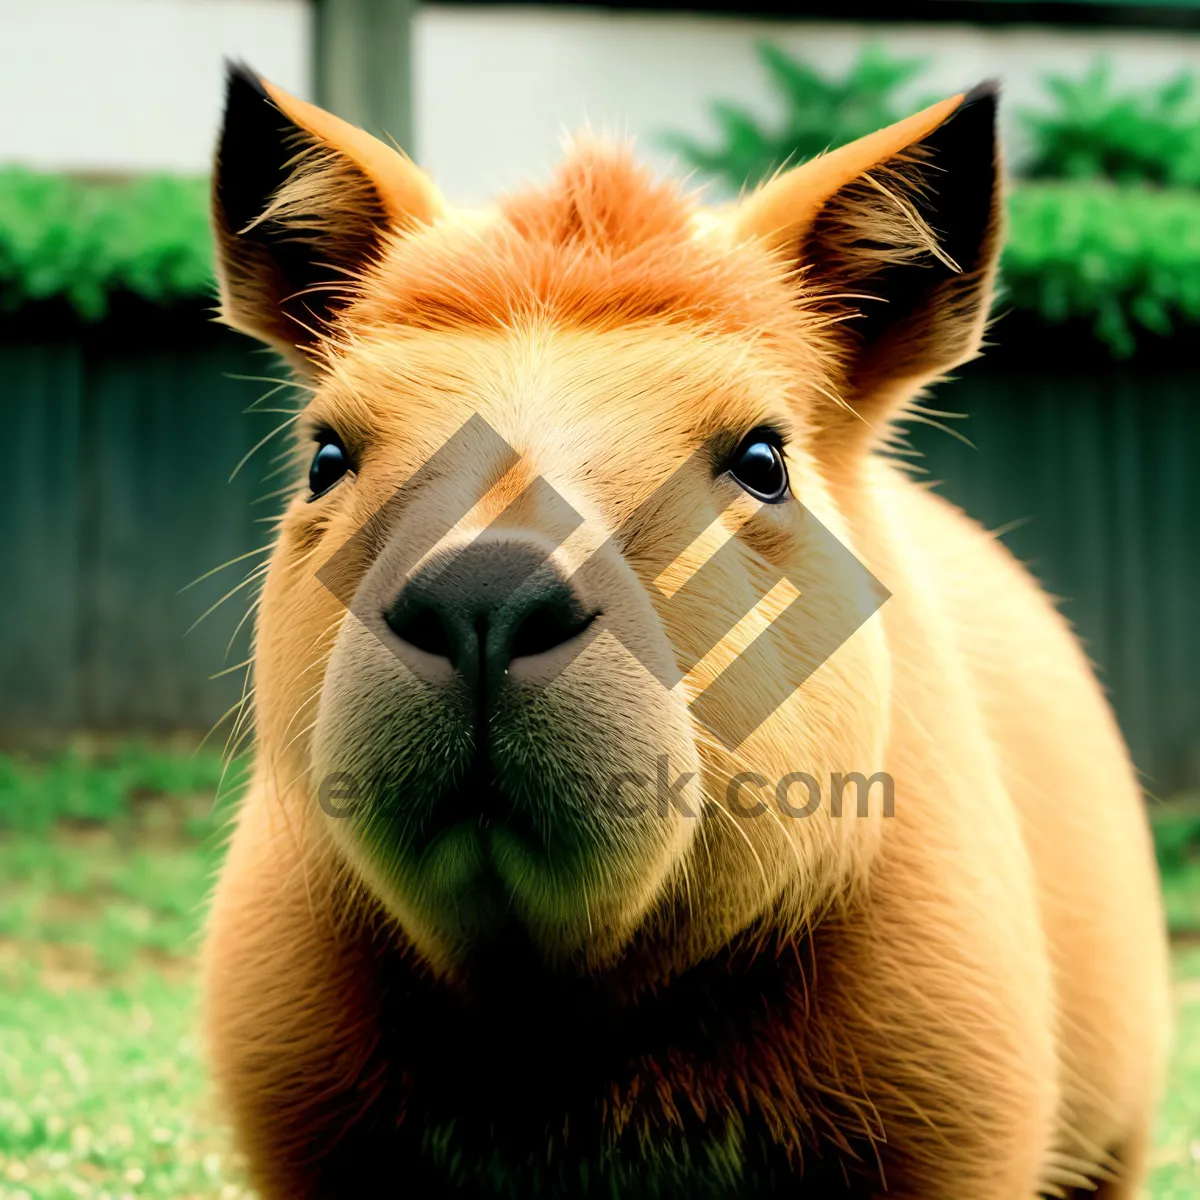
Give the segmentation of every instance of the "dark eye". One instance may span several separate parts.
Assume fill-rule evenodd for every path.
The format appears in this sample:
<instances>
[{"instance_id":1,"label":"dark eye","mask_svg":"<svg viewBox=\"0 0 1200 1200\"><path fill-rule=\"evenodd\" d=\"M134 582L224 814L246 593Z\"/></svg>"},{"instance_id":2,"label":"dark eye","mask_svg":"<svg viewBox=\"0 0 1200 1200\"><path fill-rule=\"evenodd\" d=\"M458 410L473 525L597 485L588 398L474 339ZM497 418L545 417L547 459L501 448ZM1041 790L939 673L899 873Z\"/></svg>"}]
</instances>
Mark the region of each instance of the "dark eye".
<instances>
[{"instance_id":1,"label":"dark eye","mask_svg":"<svg viewBox=\"0 0 1200 1200\"><path fill-rule=\"evenodd\" d=\"M778 435L769 430L755 430L744 439L730 460L729 473L747 492L766 503L781 503L789 496L789 481Z\"/></svg>"},{"instance_id":2,"label":"dark eye","mask_svg":"<svg viewBox=\"0 0 1200 1200\"><path fill-rule=\"evenodd\" d=\"M311 498L315 499L327 491L343 477L350 468L350 459L345 449L332 433L322 433L319 438L319 444L310 465L309 478L309 486L312 494Z\"/></svg>"}]
</instances>

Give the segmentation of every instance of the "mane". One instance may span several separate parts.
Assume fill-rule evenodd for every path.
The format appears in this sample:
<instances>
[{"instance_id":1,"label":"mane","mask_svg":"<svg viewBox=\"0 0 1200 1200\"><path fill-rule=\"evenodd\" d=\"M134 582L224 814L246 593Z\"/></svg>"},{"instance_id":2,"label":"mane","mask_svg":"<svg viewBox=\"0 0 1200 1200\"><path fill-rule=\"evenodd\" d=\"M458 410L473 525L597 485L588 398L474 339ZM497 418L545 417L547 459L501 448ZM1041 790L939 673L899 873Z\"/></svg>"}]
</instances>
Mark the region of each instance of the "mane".
<instances>
[{"instance_id":1,"label":"mane","mask_svg":"<svg viewBox=\"0 0 1200 1200\"><path fill-rule=\"evenodd\" d=\"M688 324L715 331L748 331L805 346L805 358L817 363L833 352L828 316L809 303L793 265L754 246L730 245L700 232L697 205L675 182L658 180L636 162L629 146L589 140L574 143L548 185L511 194L486 214L445 219L417 232L389 237L377 261L358 284L344 321L350 330L404 326L428 331L500 328L531 322L609 329L638 324Z\"/></svg>"}]
</instances>

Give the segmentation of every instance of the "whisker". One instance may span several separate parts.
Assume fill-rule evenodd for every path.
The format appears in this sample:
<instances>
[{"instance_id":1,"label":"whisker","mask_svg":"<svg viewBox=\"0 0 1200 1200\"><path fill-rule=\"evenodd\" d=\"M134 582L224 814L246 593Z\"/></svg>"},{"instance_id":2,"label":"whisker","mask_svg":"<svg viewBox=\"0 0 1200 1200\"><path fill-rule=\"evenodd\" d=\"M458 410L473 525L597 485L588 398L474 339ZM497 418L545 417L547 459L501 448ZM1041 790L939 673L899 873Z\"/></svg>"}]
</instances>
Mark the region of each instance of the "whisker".
<instances>
[{"instance_id":1,"label":"whisker","mask_svg":"<svg viewBox=\"0 0 1200 1200\"><path fill-rule=\"evenodd\" d=\"M740 826L736 818L719 803L711 806L718 813L731 823L733 827L745 842L758 868L762 883L764 896L769 895L770 887L768 877L763 863L747 833Z\"/></svg>"},{"instance_id":2,"label":"whisker","mask_svg":"<svg viewBox=\"0 0 1200 1200\"><path fill-rule=\"evenodd\" d=\"M233 480L254 454L282 431L294 424L304 414L296 413L290 417L258 441L242 458L235 467L229 478L229 483Z\"/></svg>"},{"instance_id":3,"label":"whisker","mask_svg":"<svg viewBox=\"0 0 1200 1200\"><path fill-rule=\"evenodd\" d=\"M901 415L900 419L904 421L911 421L932 427L954 438L972 450L977 450L976 446L968 437L957 430L941 422L924 416L920 413L910 409Z\"/></svg>"},{"instance_id":4,"label":"whisker","mask_svg":"<svg viewBox=\"0 0 1200 1200\"><path fill-rule=\"evenodd\" d=\"M225 602L238 592L253 583L268 571L269 563L256 568L254 572L219 599L194 621L185 632L183 636L189 634L202 622Z\"/></svg>"},{"instance_id":5,"label":"whisker","mask_svg":"<svg viewBox=\"0 0 1200 1200\"><path fill-rule=\"evenodd\" d=\"M280 386L287 386L316 393L317 387L295 380L282 380L277 377L267 376L247 375L235 373L225 373L223 377L233 380L276 384Z\"/></svg>"},{"instance_id":6,"label":"whisker","mask_svg":"<svg viewBox=\"0 0 1200 1200\"><path fill-rule=\"evenodd\" d=\"M235 670L243 669L252 664L253 658L251 657L241 662L227 667L213 674L208 677L210 681L216 680L234 672Z\"/></svg>"},{"instance_id":7,"label":"whisker","mask_svg":"<svg viewBox=\"0 0 1200 1200\"><path fill-rule=\"evenodd\" d=\"M211 737L222 724L236 712L240 710L244 702L244 697L236 702L225 711L213 724L198 744L193 754L201 750Z\"/></svg>"},{"instance_id":8,"label":"whisker","mask_svg":"<svg viewBox=\"0 0 1200 1200\"><path fill-rule=\"evenodd\" d=\"M251 501L251 505L258 505L292 492L296 489L297 485L294 484L277 489Z\"/></svg>"},{"instance_id":9,"label":"whisker","mask_svg":"<svg viewBox=\"0 0 1200 1200\"><path fill-rule=\"evenodd\" d=\"M257 612L263 595L259 591L250 601L245 612L235 627L224 652L224 658L227 659L238 636L248 620Z\"/></svg>"},{"instance_id":10,"label":"whisker","mask_svg":"<svg viewBox=\"0 0 1200 1200\"><path fill-rule=\"evenodd\" d=\"M286 457L288 461L282 461L280 465L276 467L263 476L263 482L266 482L284 473L285 471L294 470L295 456L289 453ZM272 459L271 462L281 461Z\"/></svg>"},{"instance_id":11,"label":"whisker","mask_svg":"<svg viewBox=\"0 0 1200 1200\"><path fill-rule=\"evenodd\" d=\"M272 542L241 554L207 571L178 590L176 594L181 595L205 580L225 569L255 555L264 553L273 548L274 543Z\"/></svg>"}]
</instances>

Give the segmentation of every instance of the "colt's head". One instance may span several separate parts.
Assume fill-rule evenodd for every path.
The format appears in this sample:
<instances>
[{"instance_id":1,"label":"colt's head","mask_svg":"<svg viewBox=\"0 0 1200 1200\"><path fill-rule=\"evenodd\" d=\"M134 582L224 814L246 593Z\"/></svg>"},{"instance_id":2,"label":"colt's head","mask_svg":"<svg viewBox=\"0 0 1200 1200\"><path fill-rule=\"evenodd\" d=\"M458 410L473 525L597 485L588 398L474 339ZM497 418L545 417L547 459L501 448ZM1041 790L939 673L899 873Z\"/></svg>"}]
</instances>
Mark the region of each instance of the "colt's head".
<instances>
[{"instance_id":1,"label":"colt's head","mask_svg":"<svg viewBox=\"0 0 1200 1200\"><path fill-rule=\"evenodd\" d=\"M637 941L668 948L658 960L680 967L754 926L790 926L858 878L879 833L876 821L832 817L824 801L804 819L780 811L772 789L785 774L878 769L886 736L890 666L868 579L851 555L864 535L846 517L890 418L919 387L976 352L994 275L999 207L992 89L976 89L776 178L734 208L709 212L643 173L620 147L575 145L549 185L476 213L452 210L410 160L334 117L233 69L213 191L223 320L273 345L294 364L310 396L298 420L298 468L261 600L256 661L261 778L384 907L435 969L453 971L514 936L558 969L602 969ZM751 778L729 804L731 778L745 771Z\"/></svg>"}]
</instances>

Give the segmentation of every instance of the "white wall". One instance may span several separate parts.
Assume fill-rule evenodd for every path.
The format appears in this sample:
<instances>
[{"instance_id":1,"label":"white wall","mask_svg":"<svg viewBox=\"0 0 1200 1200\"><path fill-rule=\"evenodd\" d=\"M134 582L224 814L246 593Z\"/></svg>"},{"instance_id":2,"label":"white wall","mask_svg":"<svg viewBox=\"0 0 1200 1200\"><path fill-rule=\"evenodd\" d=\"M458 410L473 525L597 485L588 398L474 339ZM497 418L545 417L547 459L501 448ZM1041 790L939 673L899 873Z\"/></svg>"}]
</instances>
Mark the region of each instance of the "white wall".
<instances>
[{"instance_id":1,"label":"white wall","mask_svg":"<svg viewBox=\"0 0 1200 1200\"><path fill-rule=\"evenodd\" d=\"M998 28L768 23L737 19L501 7L421 9L414 35L415 153L452 198L476 203L503 187L543 178L558 156L561 134L585 126L635 135L643 153L663 169L671 164L655 140L667 129L711 136L707 107L716 98L731 99L770 113L774 101L754 54L757 41L768 38L832 71L846 70L866 40L880 41L893 55L928 56L931 70L912 88L913 99L956 91L993 73L1005 80L1007 124L1016 137L1015 110L1040 100L1039 79L1050 70L1079 74L1098 53L1112 56L1120 81L1138 85L1164 79L1185 65L1200 68L1200 40L1181 34ZM0 162L19 161L43 168L94 171L207 170L220 114L223 56L239 56L288 90L311 97L311 6L308 0L0 0Z\"/></svg>"},{"instance_id":2,"label":"white wall","mask_svg":"<svg viewBox=\"0 0 1200 1200\"><path fill-rule=\"evenodd\" d=\"M1004 80L1007 133L1019 139L1016 109L1043 101L1040 79L1048 72L1080 74L1098 53L1112 57L1119 82L1138 85L1163 80L1185 66L1200 68L1200 39L1185 34L911 25L774 24L747 20L609 12L429 7L419 13L415 34L415 155L452 198L477 203L496 189L543 178L557 157L561 133L586 126L635 135L643 153L665 170L672 164L655 140L667 129L711 137L707 108L716 97L752 104L757 111L773 112L773 97L755 57L755 43L766 38L833 72L849 68L865 41L879 41L893 56L929 56L931 69L910 89L914 101L939 93L949 95L994 74Z\"/></svg>"},{"instance_id":3,"label":"white wall","mask_svg":"<svg viewBox=\"0 0 1200 1200\"><path fill-rule=\"evenodd\" d=\"M203 172L210 162L222 101L222 60L227 55L243 58L285 88L306 95L310 92L310 15L307 0L0 0L0 161L16 161L41 168L105 171L164 170Z\"/></svg>"}]
</instances>

